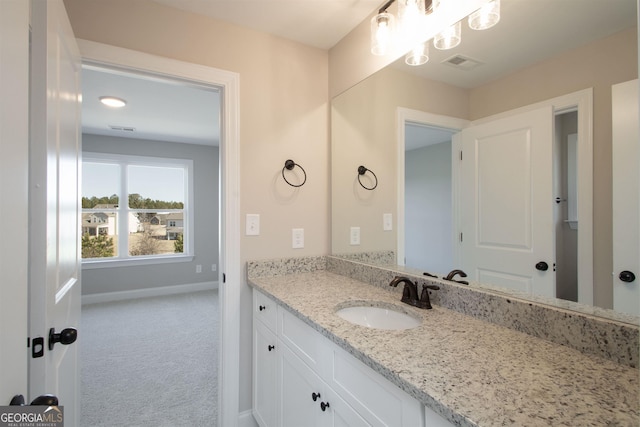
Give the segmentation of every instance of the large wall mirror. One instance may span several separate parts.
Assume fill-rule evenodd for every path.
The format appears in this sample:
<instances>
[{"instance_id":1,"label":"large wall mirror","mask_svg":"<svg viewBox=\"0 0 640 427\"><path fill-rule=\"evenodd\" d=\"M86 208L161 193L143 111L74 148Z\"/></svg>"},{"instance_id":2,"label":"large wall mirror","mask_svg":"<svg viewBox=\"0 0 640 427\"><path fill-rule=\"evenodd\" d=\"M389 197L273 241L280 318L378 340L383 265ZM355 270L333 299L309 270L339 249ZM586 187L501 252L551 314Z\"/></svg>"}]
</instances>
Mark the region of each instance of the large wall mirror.
<instances>
[{"instance_id":1,"label":"large wall mirror","mask_svg":"<svg viewBox=\"0 0 640 427\"><path fill-rule=\"evenodd\" d=\"M450 50L436 50L431 43L428 63L417 67L407 66L402 58L332 99L332 252L337 255L393 251L395 264L442 276L454 269L467 268L474 282L507 292L577 302L606 309L614 309L612 187L612 86L638 78L637 0L561 0L502 0L500 23L487 31L477 32L463 24L461 44ZM545 244L551 252L526 260L533 272L522 275L473 264L480 258L503 265L521 262L503 249L510 246L511 252L526 252ZM501 243L499 250L471 253L459 242L470 237ZM529 122L515 122L525 115L542 118L541 127L529 128ZM541 134L547 143L545 150L536 154L529 151ZM520 236L519 220L525 217L529 232ZM535 282L545 274L554 278L550 284ZM533 163L531 156L543 157L547 163ZM473 141L493 141L478 148ZM545 194L533 190L534 186L545 187ZM362 176L357 171L361 165L368 170ZM510 119L512 128L499 128ZM513 144L513 138L521 137L522 144ZM463 151L465 164L457 159ZM541 209L528 205L541 202Z\"/></svg>"}]
</instances>

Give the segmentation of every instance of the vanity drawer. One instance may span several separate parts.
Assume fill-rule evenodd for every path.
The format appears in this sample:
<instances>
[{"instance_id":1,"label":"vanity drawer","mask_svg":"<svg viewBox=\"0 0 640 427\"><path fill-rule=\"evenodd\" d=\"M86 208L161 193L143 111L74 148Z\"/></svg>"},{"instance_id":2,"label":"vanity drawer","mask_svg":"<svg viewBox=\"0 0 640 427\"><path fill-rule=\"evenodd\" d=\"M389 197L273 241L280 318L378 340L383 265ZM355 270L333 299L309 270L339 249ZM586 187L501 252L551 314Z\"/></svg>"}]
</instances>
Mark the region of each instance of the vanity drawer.
<instances>
[{"instance_id":1,"label":"vanity drawer","mask_svg":"<svg viewBox=\"0 0 640 427\"><path fill-rule=\"evenodd\" d=\"M255 289L253 292L253 304L254 312L253 317L260 321L274 333L276 332L277 318L277 304L271 299Z\"/></svg>"},{"instance_id":2,"label":"vanity drawer","mask_svg":"<svg viewBox=\"0 0 640 427\"><path fill-rule=\"evenodd\" d=\"M323 372L321 360L322 360L323 338L320 333L286 310L279 307L278 315L279 323L278 335L282 342L286 345L310 367L321 376Z\"/></svg>"}]
</instances>

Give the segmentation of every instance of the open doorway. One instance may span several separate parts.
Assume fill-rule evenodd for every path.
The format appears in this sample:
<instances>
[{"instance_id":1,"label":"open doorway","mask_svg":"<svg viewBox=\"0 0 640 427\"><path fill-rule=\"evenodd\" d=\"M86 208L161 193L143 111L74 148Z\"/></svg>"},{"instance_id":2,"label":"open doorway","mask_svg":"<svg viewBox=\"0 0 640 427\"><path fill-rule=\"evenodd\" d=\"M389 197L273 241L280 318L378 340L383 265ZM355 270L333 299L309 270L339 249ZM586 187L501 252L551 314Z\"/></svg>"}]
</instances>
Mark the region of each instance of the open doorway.
<instances>
[{"instance_id":1,"label":"open doorway","mask_svg":"<svg viewBox=\"0 0 640 427\"><path fill-rule=\"evenodd\" d=\"M193 412L210 420L217 419L217 375L220 334L218 330L219 306L217 297L220 238L220 146L221 88L148 74L134 73L106 67L86 66L83 70L83 157L88 160L82 175L88 181L83 190L83 226L87 226L87 243L102 237L114 250L96 255L95 251L83 257L83 313L87 348L83 348L82 392L83 424L99 425L95 419L87 420L84 408L103 419L104 411L95 411L96 407L108 408L111 413L122 413L129 424L135 414L141 415L140 424L163 425L153 420L171 421L173 415L184 421L185 415ZM112 96L125 100L125 109L97 113L101 96ZM177 186L175 173L181 163L187 163ZM191 411L185 405L199 406L203 410ZM174 187L184 189L179 195L169 190ZM146 252L139 250L146 236ZM103 421L111 425L117 422L110 418ZM142 406L147 409L135 411L130 409ZM206 362L196 363L200 356ZM119 409L118 405L134 405ZM186 355L179 352L190 348Z\"/></svg>"},{"instance_id":2,"label":"open doorway","mask_svg":"<svg viewBox=\"0 0 640 427\"><path fill-rule=\"evenodd\" d=\"M456 131L419 123L405 123L405 172L404 176L405 186L405 265L439 275L445 274L454 268L453 235L452 174L452 136Z\"/></svg>"}]
</instances>

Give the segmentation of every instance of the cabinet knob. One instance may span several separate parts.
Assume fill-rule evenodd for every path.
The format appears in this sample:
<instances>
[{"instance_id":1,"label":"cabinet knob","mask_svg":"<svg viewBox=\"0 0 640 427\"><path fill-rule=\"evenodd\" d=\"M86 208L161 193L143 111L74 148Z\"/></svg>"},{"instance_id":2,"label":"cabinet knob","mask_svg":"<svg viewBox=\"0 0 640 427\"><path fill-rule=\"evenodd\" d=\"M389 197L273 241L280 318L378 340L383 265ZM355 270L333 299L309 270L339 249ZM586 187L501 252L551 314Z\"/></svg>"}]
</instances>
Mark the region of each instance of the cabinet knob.
<instances>
[{"instance_id":1,"label":"cabinet knob","mask_svg":"<svg viewBox=\"0 0 640 427\"><path fill-rule=\"evenodd\" d=\"M266 309L266 306L260 305L259 307L259 311L262 311Z\"/></svg>"},{"instance_id":2,"label":"cabinet knob","mask_svg":"<svg viewBox=\"0 0 640 427\"><path fill-rule=\"evenodd\" d=\"M275 347L274 345L268 345L268 351L272 351Z\"/></svg>"},{"instance_id":3,"label":"cabinet knob","mask_svg":"<svg viewBox=\"0 0 640 427\"><path fill-rule=\"evenodd\" d=\"M323 412L327 410L326 409L330 407L330 406L329 402L322 402L320 403L321 409Z\"/></svg>"},{"instance_id":4,"label":"cabinet knob","mask_svg":"<svg viewBox=\"0 0 640 427\"><path fill-rule=\"evenodd\" d=\"M314 402L321 397L320 393L317 393L313 392L312 394L312 398Z\"/></svg>"}]
</instances>

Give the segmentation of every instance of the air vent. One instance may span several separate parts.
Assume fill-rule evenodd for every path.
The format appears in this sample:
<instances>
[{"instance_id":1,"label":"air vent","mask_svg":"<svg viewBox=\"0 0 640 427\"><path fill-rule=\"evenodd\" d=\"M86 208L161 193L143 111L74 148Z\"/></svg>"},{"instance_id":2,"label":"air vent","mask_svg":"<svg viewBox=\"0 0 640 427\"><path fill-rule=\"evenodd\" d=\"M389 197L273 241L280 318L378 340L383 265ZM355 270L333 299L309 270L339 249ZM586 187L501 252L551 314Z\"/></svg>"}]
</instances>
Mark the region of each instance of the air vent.
<instances>
[{"instance_id":1,"label":"air vent","mask_svg":"<svg viewBox=\"0 0 640 427\"><path fill-rule=\"evenodd\" d=\"M457 68L457 69L470 70L482 64L482 62L476 60L462 55L456 55L442 61L442 64L448 65Z\"/></svg>"},{"instance_id":2,"label":"air vent","mask_svg":"<svg viewBox=\"0 0 640 427\"><path fill-rule=\"evenodd\" d=\"M134 132L136 128L132 127L122 126L109 125L109 127L111 130L129 132Z\"/></svg>"}]
</instances>

